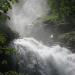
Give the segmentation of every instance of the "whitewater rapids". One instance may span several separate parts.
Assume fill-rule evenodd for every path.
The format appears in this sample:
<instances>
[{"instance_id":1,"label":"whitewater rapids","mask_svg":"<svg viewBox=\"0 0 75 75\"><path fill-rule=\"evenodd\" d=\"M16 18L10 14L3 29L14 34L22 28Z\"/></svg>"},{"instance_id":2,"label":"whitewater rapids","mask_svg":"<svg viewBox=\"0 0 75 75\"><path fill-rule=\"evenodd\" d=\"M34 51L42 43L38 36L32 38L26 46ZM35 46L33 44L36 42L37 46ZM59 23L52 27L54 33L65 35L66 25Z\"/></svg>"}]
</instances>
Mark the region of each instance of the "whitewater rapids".
<instances>
[{"instance_id":1,"label":"whitewater rapids","mask_svg":"<svg viewBox=\"0 0 75 75\"><path fill-rule=\"evenodd\" d=\"M19 59L19 67L21 71L22 69L22 72L27 72L31 75L31 74L34 75L34 74L41 75L75 75L75 54L71 54L73 53L67 49L63 47L60 47L60 45L58 45L50 47L44 45L40 42L39 42L33 38L24 38L20 39L14 40L14 47L16 48L17 52L17 56Z\"/></svg>"},{"instance_id":2,"label":"whitewater rapids","mask_svg":"<svg viewBox=\"0 0 75 75\"><path fill-rule=\"evenodd\" d=\"M13 45L13 46L16 50L17 57L18 63L18 67L20 73L20 71L26 75L75 75L75 54L73 53L69 50L63 47L62 47L59 45L52 46L48 47L46 43L48 42L48 43L52 41L53 36L51 32L44 27L44 24L41 19L43 17L48 16L49 13L50 15L50 7L48 5L48 0L19 0L19 3L17 3L14 5L12 5L12 9L8 11L8 14L7 14L10 18L11 19L7 21L8 26L13 30L13 31L18 33L20 37L18 37L23 39L18 39L14 40ZM38 42L41 41L43 42L43 45L41 42ZM33 37L34 38L29 38L29 37ZM46 45L45 44L44 46L44 42L46 44ZM36 40L40 40L38 41ZM23 38L24 37L26 38Z\"/></svg>"}]
</instances>

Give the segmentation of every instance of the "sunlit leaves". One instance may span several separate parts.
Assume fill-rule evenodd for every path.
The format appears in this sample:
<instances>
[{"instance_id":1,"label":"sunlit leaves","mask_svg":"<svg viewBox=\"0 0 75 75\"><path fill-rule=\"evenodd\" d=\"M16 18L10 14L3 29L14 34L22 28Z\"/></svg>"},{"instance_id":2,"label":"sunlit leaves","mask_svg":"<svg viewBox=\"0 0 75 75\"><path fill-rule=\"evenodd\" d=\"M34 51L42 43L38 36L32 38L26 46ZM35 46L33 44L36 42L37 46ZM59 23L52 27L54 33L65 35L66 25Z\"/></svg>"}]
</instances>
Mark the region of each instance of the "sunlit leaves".
<instances>
[{"instance_id":1,"label":"sunlit leaves","mask_svg":"<svg viewBox=\"0 0 75 75\"><path fill-rule=\"evenodd\" d=\"M6 13L10 8L11 10L12 6L11 4L13 4L18 0L0 0L0 10L4 11Z\"/></svg>"}]
</instances>

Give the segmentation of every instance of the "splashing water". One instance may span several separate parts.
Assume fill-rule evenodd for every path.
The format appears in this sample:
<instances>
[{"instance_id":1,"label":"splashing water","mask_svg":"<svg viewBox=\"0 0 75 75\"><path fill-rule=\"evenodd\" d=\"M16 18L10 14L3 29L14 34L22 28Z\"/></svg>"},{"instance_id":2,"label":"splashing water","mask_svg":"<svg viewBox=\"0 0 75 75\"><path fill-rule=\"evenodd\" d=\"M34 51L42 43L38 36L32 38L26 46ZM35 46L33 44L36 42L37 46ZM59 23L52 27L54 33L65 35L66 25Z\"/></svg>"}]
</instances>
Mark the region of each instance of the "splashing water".
<instances>
[{"instance_id":1,"label":"splashing water","mask_svg":"<svg viewBox=\"0 0 75 75\"><path fill-rule=\"evenodd\" d=\"M26 36L31 32L31 28L32 28L34 22L39 18L46 15L48 13L49 9L47 3L47 1L45 0L22 0L17 4L16 4L13 6L11 7L13 7L12 10L8 11L8 15L11 17L9 22L8 23L9 27L13 30L19 33L20 36Z\"/></svg>"},{"instance_id":2,"label":"splashing water","mask_svg":"<svg viewBox=\"0 0 75 75\"><path fill-rule=\"evenodd\" d=\"M19 2L19 3L14 5L13 7L12 5L12 9L8 11L8 15L10 16L10 20L8 20L8 23L7 21L9 27L14 31L17 31L15 32L19 33L20 37L33 37L37 39L38 40L45 42L45 43L49 41L50 32L48 29L47 31L45 27L44 29L44 24L42 23L42 19L39 19L42 17L47 15L49 10L49 9L48 5L47 0L22 0L20 1ZM49 37L46 37L47 36Z\"/></svg>"},{"instance_id":3,"label":"splashing water","mask_svg":"<svg viewBox=\"0 0 75 75\"><path fill-rule=\"evenodd\" d=\"M60 45L56 45L56 46L49 47L45 45L40 42L39 42L33 38L28 38L31 37L35 37L33 36L37 35L36 38L40 37L38 36L42 36L41 39L42 41L43 37L45 37L44 39L48 36L45 34L50 34L44 30L46 29L42 29L42 34L39 29L40 28L44 27L41 25L43 25L42 21L38 22L37 22L37 19L41 18L41 17L46 15L47 14L48 14L49 9L47 3L47 1L45 0L21 0L19 3L14 5L12 9L8 12L8 14L10 17L10 21L8 21L8 24L11 29L19 33L20 37L24 37L26 38L18 39L14 40L14 44L13 44L17 52L18 61L19 67L19 71L21 71L26 74L33 75L75 75L75 54L74 54L70 51L67 49L63 47L60 47ZM35 23L37 23L35 22L40 23L36 25L39 25L35 27ZM53 35L50 36L53 38ZM39 31L39 35L38 33L37 31Z\"/></svg>"},{"instance_id":4,"label":"splashing water","mask_svg":"<svg viewBox=\"0 0 75 75\"><path fill-rule=\"evenodd\" d=\"M21 39L18 39L14 41L14 45L17 51L18 56L19 58L19 62L20 70L24 71L28 71L29 74L35 75L37 72L37 75L75 75L75 58L74 56L75 54L73 54L67 49L63 47L61 47L58 45L50 47L48 47L42 44L33 38L25 38Z\"/></svg>"}]
</instances>

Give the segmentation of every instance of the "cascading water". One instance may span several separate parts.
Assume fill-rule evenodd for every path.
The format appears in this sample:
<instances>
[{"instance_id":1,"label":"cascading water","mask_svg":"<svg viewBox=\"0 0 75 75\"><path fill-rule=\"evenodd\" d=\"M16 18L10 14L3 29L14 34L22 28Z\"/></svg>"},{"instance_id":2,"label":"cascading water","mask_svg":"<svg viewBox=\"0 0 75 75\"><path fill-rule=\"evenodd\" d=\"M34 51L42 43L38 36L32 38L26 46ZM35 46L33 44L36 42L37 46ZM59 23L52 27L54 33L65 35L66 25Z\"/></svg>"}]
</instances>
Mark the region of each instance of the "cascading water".
<instances>
[{"instance_id":1,"label":"cascading water","mask_svg":"<svg viewBox=\"0 0 75 75\"><path fill-rule=\"evenodd\" d=\"M18 61L19 67L19 71L20 71L26 74L31 75L75 75L75 58L73 53L67 49L63 47L60 47L60 45L53 46L49 47L34 39L37 39L37 37L42 36L41 38L44 39L46 38L48 36L45 34L50 34L44 30L46 29L42 29L42 33L43 34L39 35L41 29L39 30L40 27L43 28L43 24L42 21L38 22L40 17L44 16L48 13L49 9L48 8L47 1L45 0L23 0L21 1L20 2L20 3L14 5L12 9L12 10L9 11L8 14L10 16L9 27L13 30L19 33L20 37L20 39L18 39L14 40L14 44L13 44L17 52ZM39 24L34 24L37 23ZM31 37L33 38L28 38ZM36 37L34 36L36 35ZM46 37L44 38L42 38L44 37ZM37 25L39 26L36 26ZM36 31L36 34L35 33Z\"/></svg>"},{"instance_id":2,"label":"cascading water","mask_svg":"<svg viewBox=\"0 0 75 75\"><path fill-rule=\"evenodd\" d=\"M20 70L25 71L26 71L31 75L31 74L33 75L37 74L35 75L75 75L75 58L74 56L75 54L73 54L67 49L63 47L63 48L58 45L50 47L48 47L35 40L34 38L24 38L22 39L18 39L14 41L14 45L17 50L18 55L19 59L19 62Z\"/></svg>"},{"instance_id":3,"label":"cascading water","mask_svg":"<svg viewBox=\"0 0 75 75\"><path fill-rule=\"evenodd\" d=\"M32 24L37 22L37 19L41 18L41 17L46 15L48 13L49 9L47 3L47 1L45 0L22 0L20 1L19 2L19 3L13 6L11 7L13 7L12 10L9 11L8 14L11 18L9 22L8 23L10 24L8 24L12 30L13 30L19 33L19 35L24 37L29 36L31 36L31 33L34 28L34 24ZM39 24L38 22L38 24L40 27L36 29L39 29L41 26ZM42 24L41 21L40 23Z\"/></svg>"}]
</instances>

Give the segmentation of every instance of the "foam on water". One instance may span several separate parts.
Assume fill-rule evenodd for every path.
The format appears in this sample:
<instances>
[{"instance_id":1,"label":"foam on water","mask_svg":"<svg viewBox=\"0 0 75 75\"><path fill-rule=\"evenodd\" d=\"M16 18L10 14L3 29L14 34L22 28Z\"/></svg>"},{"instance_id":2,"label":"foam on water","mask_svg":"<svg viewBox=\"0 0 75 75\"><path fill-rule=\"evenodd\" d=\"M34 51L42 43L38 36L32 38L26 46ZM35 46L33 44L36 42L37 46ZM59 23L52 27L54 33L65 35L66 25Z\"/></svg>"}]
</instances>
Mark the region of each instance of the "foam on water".
<instances>
[{"instance_id":1,"label":"foam on water","mask_svg":"<svg viewBox=\"0 0 75 75\"><path fill-rule=\"evenodd\" d=\"M67 49L63 47L60 47L60 45L58 45L50 47L44 45L33 38L22 38L24 39L19 39L15 40L14 44L17 51L19 55L19 59L21 56L20 62L22 59L23 63L20 63L21 66L27 63L28 66L27 67L29 66L30 69L33 69L35 63L37 62L38 64L37 63L38 67L40 64L40 68L44 67L43 68L42 70L38 69L39 72L42 74L40 75L43 75L41 72L45 71L43 72L45 72L44 75L49 75L51 75L49 74L54 75L55 72L55 74L56 75L56 71L57 71L58 74L57 75L75 75L75 58L74 56L75 54L71 54L73 53ZM53 70L55 69L57 70L55 71L54 70L54 74L52 70ZM47 71L46 69L47 67ZM27 60L28 59L30 60Z\"/></svg>"},{"instance_id":2,"label":"foam on water","mask_svg":"<svg viewBox=\"0 0 75 75\"><path fill-rule=\"evenodd\" d=\"M46 37L46 40L49 40L47 36L51 37L51 40L54 36L48 32L46 32L44 27L43 29L43 23L40 20L40 23L36 21L38 20L36 19L40 19L38 21L41 19L38 18L40 18L47 15L49 10L49 9L48 5L47 0L19 0L20 2L12 6L12 9L8 11L8 16L10 16L10 20L8 22L8 26L14 31L18 32L20 36L20 37L24 37L26 38L18 39L14 40L14 43L13 44L16 50L18 60L19 70L20 71L26 74L28 73L28 75L75 75L75 54L74 54L70 51L67 49L63 47L60 47L60 45L53 46L49 47L36 40L37 39L27 37L28 34L31 37L37 36L35 37L39 39L41 38L41 42L43 38L44 41ZM35 26L35 24L37 25L39 26Z\"/></svg>"}]
</instances>

